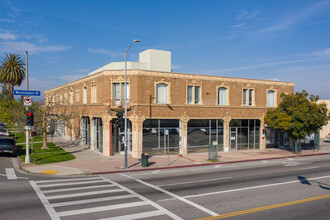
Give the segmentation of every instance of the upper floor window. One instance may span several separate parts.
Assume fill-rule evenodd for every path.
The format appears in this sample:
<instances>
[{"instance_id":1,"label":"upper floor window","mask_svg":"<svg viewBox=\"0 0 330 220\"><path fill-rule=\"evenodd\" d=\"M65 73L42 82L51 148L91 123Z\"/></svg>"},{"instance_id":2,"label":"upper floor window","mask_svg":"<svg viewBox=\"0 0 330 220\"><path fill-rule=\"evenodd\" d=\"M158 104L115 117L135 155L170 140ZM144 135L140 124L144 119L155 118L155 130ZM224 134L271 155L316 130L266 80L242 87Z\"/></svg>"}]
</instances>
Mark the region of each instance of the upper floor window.
<instances>
[{"instance_id":1,"label":"upper floor window","mask_svg":"<svg viewBox=\"0 0 330 220\"><path fill-rule=\"evenodd\" d=\"M60 97L60 104L63 104L63 94L61 92Z\"/></svg>"},{"instance_id":2,"label":"upper floor window","mask_svg":"<svg viewBox=\"0 0 330 220\"><path fill-rule=\"evenodd\" d=\"M221 88L218 88L218 104L221 105L227 105L227 88L223 87L219 87Z\"/></svg>"},{"instance_id":3,"label":"upper floor window","mask_svg":"<svg viewBox=\"0 0 330 220\"><path fill-rule=\"evenodd\" d=\"M91 103L97 103L97 86L96 85L92 85L91 88Z\"/></svg>"},{"instance_id":4,"label":"upper floor window","mask_svg":"<svg viewBox=\"0 0 330 220\"><path fill-rule=\"evenodd\" d=\"M87 87L84 87L83 90L83 104L87 104Z\"/></svg>"},{"instance_id":5,"label":"upper floor window","mask_svg":"<svg viewBox=\"0 0 330 220\"><path fill-rule=\"evenodd\" d=\"M73 90L71 88L70 93L70 104L73 104Z\"/></svg>"},{"instance_id":6,"label":"upper floor window","mask_svg":"<svg viewBox=\"0 0 330 220\"><path fill-rule=\"evenodd\" d=\"M267 106L270 107L275 107L275 91L271 90L270 89L267 93Z\"/></svg>"},{"instance_id":7,"label":"upper floor window","mask_svg":"<svg viewBox=\"0 0 330 220\"><path fill-rule=\"evenodd\" d=\"M160 83L156 85L156 103L163 104L167 104L168 102L168 85L163 83Z\"/></svg>"},{"instance_id":8,"label":"upper floor window","mask_svg":"<svg viewBox=\"0 0 330 220\"><path fill-rule=\"evenodd\" d=\"M253 106L254 104L254 90L252 89L243 89L243 106L248 106L246 105Z\"/></svg>"},{"instance_id":9,"label":"upper floor window","mask_svg":"<svg viewBox=\"0 0 330 220\"><path fill-rule=\"evenodd\" d=\"M124 103L125 95L124 97L125 91L125 83L113 83L113 95L114 105L120 105L124 104ZM129 83L127 83L127 102L129 102L129 97L130 92L129 87Z\"/></svg>"},{"instance_id":10,"label":"upper floor window","mask_svg":"<svg viewBox=\"0 0 330 220\"><path fill-rule=\"evenodd\" d=\"M187 89L187 104L200 104L200 86L188 86Z\"/></svg>"},{"instance_id":11,"label":"upper floor window","mask_svg":"<svg viewBox=\"0 0 330 220\"><path fill-rule=\"evenodd\" d=\"M76 92L76 103L79 103L80 101L80 92L78 89Z\"/></svg>"}]
</instances>

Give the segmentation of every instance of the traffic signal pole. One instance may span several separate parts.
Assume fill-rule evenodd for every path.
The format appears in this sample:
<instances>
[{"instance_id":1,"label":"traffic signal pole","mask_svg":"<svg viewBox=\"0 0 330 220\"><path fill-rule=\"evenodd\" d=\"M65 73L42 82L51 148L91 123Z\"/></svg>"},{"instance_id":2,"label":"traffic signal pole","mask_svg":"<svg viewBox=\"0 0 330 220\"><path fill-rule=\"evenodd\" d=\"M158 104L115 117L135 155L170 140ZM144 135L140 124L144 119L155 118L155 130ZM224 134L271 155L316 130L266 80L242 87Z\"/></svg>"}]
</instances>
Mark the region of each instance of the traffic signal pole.
<instances>
[{"instance_id":1,"label":"traffic signal pole","mask_svg":"<svg viewBox=\"0 0 330 220\"><path fill-rule=\"evenodd\" d=\"M30 163L30 159L29 146L29 130L26 130L26 150L25 163ZM25 52L26 58L26 89L29 90L28 72L28 51ZM29 108L30 107L26 106L26 110L28 113Z\"/></svg>"}]
</instances>

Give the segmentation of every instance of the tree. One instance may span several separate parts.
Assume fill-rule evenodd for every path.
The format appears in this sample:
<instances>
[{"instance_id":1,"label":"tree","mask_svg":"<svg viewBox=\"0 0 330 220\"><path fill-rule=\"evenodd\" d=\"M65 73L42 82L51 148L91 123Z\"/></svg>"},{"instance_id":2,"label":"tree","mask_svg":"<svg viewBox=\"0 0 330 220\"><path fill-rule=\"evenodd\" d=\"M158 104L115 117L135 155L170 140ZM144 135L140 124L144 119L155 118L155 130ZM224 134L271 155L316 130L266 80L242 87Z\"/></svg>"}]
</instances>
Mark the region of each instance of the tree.
<instances>
[{"instance_id":1,"label":"tree","mask_svg":"<svg viewBox=\"0 0 330 220\"><path fill-rule=\"evenodd\" d=\"M25 70L24 65L25 65L22 59L19 55L13 54L8 54L4 57L2 57L0 63L1 63L0 68L0 82L3 83L4 89L8 84L9 88L9 100L12 100L14 97L14 86L20 86L25 78Z\"/></svg>"},{"instance_id":2,"label":"tree","mask_svg":"<svg viewBox=\"0 0 330 220\"><path fill-rule=\"evenodd\" d=\"M308 93L304 90L301 92L297 92L294 94L281 94L282 101L276 109L268 109L267 113L265 116L265 123L271 128L283 130L287 132L290 138L294 141L305 138L307 134L317 133L321 127L327 124L330 119L330 114L328 117L328 110L324 103L319 104L315 103L319 100L319 96L310 95L308 100Z\"/></svg>"}]
</instances>

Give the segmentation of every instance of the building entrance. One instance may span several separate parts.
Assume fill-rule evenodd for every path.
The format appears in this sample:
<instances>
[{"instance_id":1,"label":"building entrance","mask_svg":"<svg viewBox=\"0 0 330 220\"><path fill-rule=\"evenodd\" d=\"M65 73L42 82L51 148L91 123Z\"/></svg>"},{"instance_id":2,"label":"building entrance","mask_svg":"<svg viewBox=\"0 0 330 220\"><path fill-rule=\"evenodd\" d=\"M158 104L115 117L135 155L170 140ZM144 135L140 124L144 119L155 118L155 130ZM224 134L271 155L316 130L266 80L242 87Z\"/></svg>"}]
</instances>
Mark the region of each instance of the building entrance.
<instances>
[{"instance_id":1,"label":"building entrance","mask_svg":"<svg viewBox=\"0 0 330 220\"><path fill-rule=\"evenodd\" d=\"M102 153L103 151L103 130L102 119L100 118L93 118L93 148L98 151Z\"/></svg>"},{"instance_id":2,"label":"building entrance","mask_svg":"<svg viewBox=\"0 0 330 220\"><path fill-rule=\"evenodd\" d=\"M83 116L82 119L82 145L86 147L86 148L90 148L90 121L89 117Z\"/></svg>"},{"instance_id":3,"label":"building entrance","mask_svg":"<svg viewBox=\"0 0 330 220\"><path fill-rule=\"evenodd\" d=\"M245 150L249 150L260 149L260 120L252 119L235 119L230 122L230 151Z\"/></svg>"},{"instance_id":4,"label":"building entrance","mask_svg":"<svg viewBox=\"0 0 330 220\"><path fill-rule=\"evenodd\" d=\"M125 152L125 148L123 139L125 132L124 128L120 129L117 125L117 119L113 119L111 123L111 146L112 154L124 154ZM127 135L128 133L127 150L129 152L131 152L132 140L131 121L129 120L127 120Z\"/></svg>"}]
</instances>

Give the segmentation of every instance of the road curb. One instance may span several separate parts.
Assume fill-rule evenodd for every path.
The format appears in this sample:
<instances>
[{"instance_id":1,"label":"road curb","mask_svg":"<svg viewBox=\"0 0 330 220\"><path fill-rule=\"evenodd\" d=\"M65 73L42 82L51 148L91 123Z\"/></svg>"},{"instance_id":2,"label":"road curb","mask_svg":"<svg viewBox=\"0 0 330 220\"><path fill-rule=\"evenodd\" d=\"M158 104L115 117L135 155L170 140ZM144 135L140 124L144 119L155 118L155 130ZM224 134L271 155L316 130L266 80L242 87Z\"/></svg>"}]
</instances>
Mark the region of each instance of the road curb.
<instances>
[{"instance_id":1,"label":"road curb","mask_svg":"<svg viewBox=\"0 0 330 220\"><path fill-rule=\"evenodd\" d=\"M279 159L291 158L302 157L315 156L330 155L330 153L319 153L315 154L297 155L296 155L280 157L266 158L255 159L247 160L231 161L223 162L219 162L203 164L197 164L187 165L168 167L148 168L144 168L128 170L109 171L101 172L93 172L92 175L111 174L119 173L138 172L145 171L162 170L167 169L186 168L191 167L208 166L225 164L236 163L240 163L256 161L274 160Z\"/></svg>"}]
</instances>

